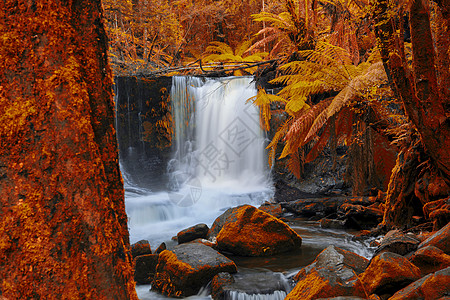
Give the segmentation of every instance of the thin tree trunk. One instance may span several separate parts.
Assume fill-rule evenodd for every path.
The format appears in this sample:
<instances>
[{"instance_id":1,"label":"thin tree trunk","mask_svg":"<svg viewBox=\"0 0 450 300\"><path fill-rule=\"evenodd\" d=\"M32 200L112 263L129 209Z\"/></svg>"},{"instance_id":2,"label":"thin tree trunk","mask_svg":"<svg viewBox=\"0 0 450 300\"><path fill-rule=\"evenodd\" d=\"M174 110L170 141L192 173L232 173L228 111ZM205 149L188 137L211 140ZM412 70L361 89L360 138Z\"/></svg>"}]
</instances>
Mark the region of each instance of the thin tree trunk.
<instances>
[{"instance_id":1,"label":"thin tree trunk","mask_svg":"<svg viewBox=\"0 0 450 300\"><path fill-rule=\"evenodd\" d=\"M107 62L106 52L107 46L99 0L64 2L39 0L35 1L0 1L0 122L0 211L0 295L9 299L137 299L134 287L122 182L118 165L117 143L115 138L111 72Z\"/></svg>"}]
</instances>

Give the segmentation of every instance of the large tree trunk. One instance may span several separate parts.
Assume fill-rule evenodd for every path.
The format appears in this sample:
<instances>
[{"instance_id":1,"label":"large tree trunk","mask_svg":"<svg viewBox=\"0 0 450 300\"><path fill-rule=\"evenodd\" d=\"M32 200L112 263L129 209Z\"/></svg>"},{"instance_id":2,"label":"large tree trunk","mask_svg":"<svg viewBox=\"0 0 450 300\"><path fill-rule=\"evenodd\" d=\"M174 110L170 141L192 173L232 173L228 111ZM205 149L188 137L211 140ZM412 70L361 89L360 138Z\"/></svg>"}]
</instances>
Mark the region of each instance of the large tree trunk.
<instances>
[{"instance_id":1,"label":"large tree trunk","mask_svg":"<svg viewBox=\"0 0 450 300\"><path fill-rule=\"evenodd\" d=\"M84 0L69 2L37 0L33 1L0 1L0 157L0 296L11 299L137 299L134 287L122 182L118 165L118 156L115 136L111 73L106 56L107 45L102 20L100 0Z\"/></svg>"},{"instance_id":2,"label":"large tree trunk","mask_svg":"<svg viewBox=\"0 0 450 300\"><path fill-rule=\"evenodd\" d=\"M446 184L450 185L450 125L450 99L447 84L449 76L448 65L444 66L448 60L448 45L440 45L439 43L448 42L449 26L435 26L435 36L438 42L433 39L431 27L429 2L425 0L413 0L410 7L409 18L413 54L412 69L409 68L404 49L403 38L399 33L403 16L394 14L397 1L381 0L373 0L374 4L375 29L384 65L390 81L391 86L398 98L402 100L406 114L414 125L418 132L427 156L435 170L444 180ZM411 215L407 215L403 209L394 210L394 206L389 206L394 202L388 202L383 223L389 227L401 227L409 222ZM394 171L388 192L403 190L401 186L395 187L394 184L403 184L407 182L415 182L419 180L417 172L411 172L401 175L405 176L409 174L409 178L396 179L397 175ZM398 195L392 194L387 197L395 200L395 207L408 207L408 197L404 197L404 192ZM448 7L443 1L436 6L442 20L435 20L435 22L449 22L445 18ZM397 170L400 166L401 160L397 160Z\"/></svg>"}]
</instances>

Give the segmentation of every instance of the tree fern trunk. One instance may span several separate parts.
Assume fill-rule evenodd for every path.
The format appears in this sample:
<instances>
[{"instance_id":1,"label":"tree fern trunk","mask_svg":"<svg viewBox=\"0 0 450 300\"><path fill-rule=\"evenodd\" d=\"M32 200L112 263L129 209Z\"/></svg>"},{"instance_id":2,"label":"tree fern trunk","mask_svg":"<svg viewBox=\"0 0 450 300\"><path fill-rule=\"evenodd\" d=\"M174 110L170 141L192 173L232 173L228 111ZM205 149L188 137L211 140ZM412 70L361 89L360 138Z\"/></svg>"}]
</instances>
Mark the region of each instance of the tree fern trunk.
<instances>
[{"instance_id":1,"label":"tree fern trunk","mask_svg":"<svg viewBox=\"0 0 450 300\"><path fill-rule=\"evenodd\" d=\"M410 178L418 178L418 171L417 167L420 163L419 158L420 154L416 144L416 146L411 146L405 149L398 154L396 164L393 169L387 193L383 223L388 229L397 228L411 227L413 223L412 219L413 215L422 216L422 205L420 201L414 194L415 185L415 181Z\"/></svg>"},{"instance_id":2,"label":"tree fern trunk","mask_svg":"<svg viewBox=\"0 0 450 300\"><path fill-rule=\"evenodd\" d=\"M412 70L408 65L403 48L403 41L397 34L396 19L404 16L396 16L394 6L389 6L396 2L385 0L373 0L376 34L384 65L393 91L402 102L406 113L418 132L426 154L432 164L445 181L447 186L450 186L450 141L450 122L448 116L450 116L450 99L448 95L448 89L445 85L448 81L448 64L444 72L442 66L447 60L448 53L435 53L435 43L447 43L447 45L438 45L437 51L447 51L448 46L449 27L436 27L438 33L434 35L439 41L433 40L432 29L430 25L430 13L427 1L419 0L412 0L409 17L413 53ZM417 182L421 175L413 170L413 163L407 161L416 158L408 147L401 150L403 157L399 156L390 181L386 205L386 211L383 223L389 227L401 227L411 223L412 210L417 210L416 204L410 194L414 190L413 183ZM445 15L444 19L447 23L449 7L448 2L437 2L438 9Z\"/></svg>"},{"instance_id":3,"label":"tree fern trunk","mask_svg":"<svg viewBox=\"0 0 450 300\"><path fill-rule=\"evenodd\" d=\"M112 79L106 56L107 45L103 26L100 1L61 2L39 0L35 1L0 1L0 121L0 237L0 296L11 299L137 299L134 287L122 182L119 171L112 96Z\"/></svg>"}]
</instances>

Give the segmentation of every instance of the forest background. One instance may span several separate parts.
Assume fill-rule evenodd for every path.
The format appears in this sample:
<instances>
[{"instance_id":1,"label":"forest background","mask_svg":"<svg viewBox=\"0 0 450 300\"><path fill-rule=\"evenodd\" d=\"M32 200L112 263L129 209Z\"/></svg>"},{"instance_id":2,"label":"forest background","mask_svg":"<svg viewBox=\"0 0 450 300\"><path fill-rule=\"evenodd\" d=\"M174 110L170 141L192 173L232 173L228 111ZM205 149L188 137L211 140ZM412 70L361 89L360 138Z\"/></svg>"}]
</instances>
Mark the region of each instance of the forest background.
<instances>
[{"instance_id":1,"label":"forest background","mask_svg":"<svg viewBox=\"0 0 450 300\"><path fill-rule=\"evenodd\" d=\"M347 171L347 179L355 195L367 194L371 188L386 191L390 183L383 209L385 213L383 224L386 228L412 226L414 216L420 216L440 227L449 221L449 204L443 200L449 194L450 164L448 130L449 102L449 4L445 1L402 1L334 0L326 1L304 0L213 1L209 0L151 1L106 1L104 2L107 30L110 40L109 53L115 75L140 75L151 76L181 74L245 75L254 74L260 81L258 96L250 100L261 108L261 126L272 133L272 140L269 146L269 164L280 163L298 178L302 177L304 164L313 161L327 146L333 157L333 169L336 164L336 146L342 145L348 146L349 161ZM284 117L277 124L272 116L282 113ZM266 93L268 86L274 93Z\"/></svg>"},{"instance_id":2,"label":"forest background","mask_svg":"<svg viewBox=\"0 0 450 300\"><path fill-rule=\"evenodd\" d=\"M261 110L261 125L270 128L275 111L286 117L274 132L269 148L270 159L282 160L294 175L300 178L303 163L314 158L325 147L343 143L349 146L354 192L364 194L367 185L374 184L373 133L377 133L396 147L396 163L389 175L389 184L381 206L385 216L379 230L413 227L416 216L438 229L450 221L449 189L450 183L450 62L450 0L409 0L237 1L114 1L84 0L68 1L0 1L0 209L0 297L11 299L57 299L63 297L77 299L137 299L132 274L130 249L114 126L113 81L110 65L116 75L173 75L175 71L198 75L210 71L231 75L254 74L258 77L266 76L277 93L271 94L261 88L253 101Z\"/></svg>"}]
</instances>

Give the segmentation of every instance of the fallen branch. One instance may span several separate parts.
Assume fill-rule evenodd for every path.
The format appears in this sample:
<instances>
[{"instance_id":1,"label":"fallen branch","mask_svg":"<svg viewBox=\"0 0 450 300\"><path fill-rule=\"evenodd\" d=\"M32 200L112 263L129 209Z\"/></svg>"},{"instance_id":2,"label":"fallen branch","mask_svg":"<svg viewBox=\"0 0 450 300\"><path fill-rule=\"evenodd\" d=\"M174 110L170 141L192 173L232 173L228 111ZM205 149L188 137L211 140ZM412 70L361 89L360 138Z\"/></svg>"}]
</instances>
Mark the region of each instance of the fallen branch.
<instances>
[{"instance_id":1,"label":"fallen branch","mask_svg":"<svg viewBox=\"0 0 450 300\"><path fill-rule=\"evenodd\" d=\"M145 77L152 77L161 76L168 73L195 70L199 70L203 73L196 76L207 76L214 73L221 72L233 72L237 70L247 69L253 67L272 63L280 60L283 58L279 58L270 60L258 62L226 62L226 64L216 64L218 63L210 64L202 64L200 59L194 62L184 66L174 67L169 67L162 69L154 71L147 72L144 70L136 72L137 73L133 75L137 75ZM197 63L200 65L193 65ZM206 70L210 68L213 70Z\"/></svg>"}]
</instances>

